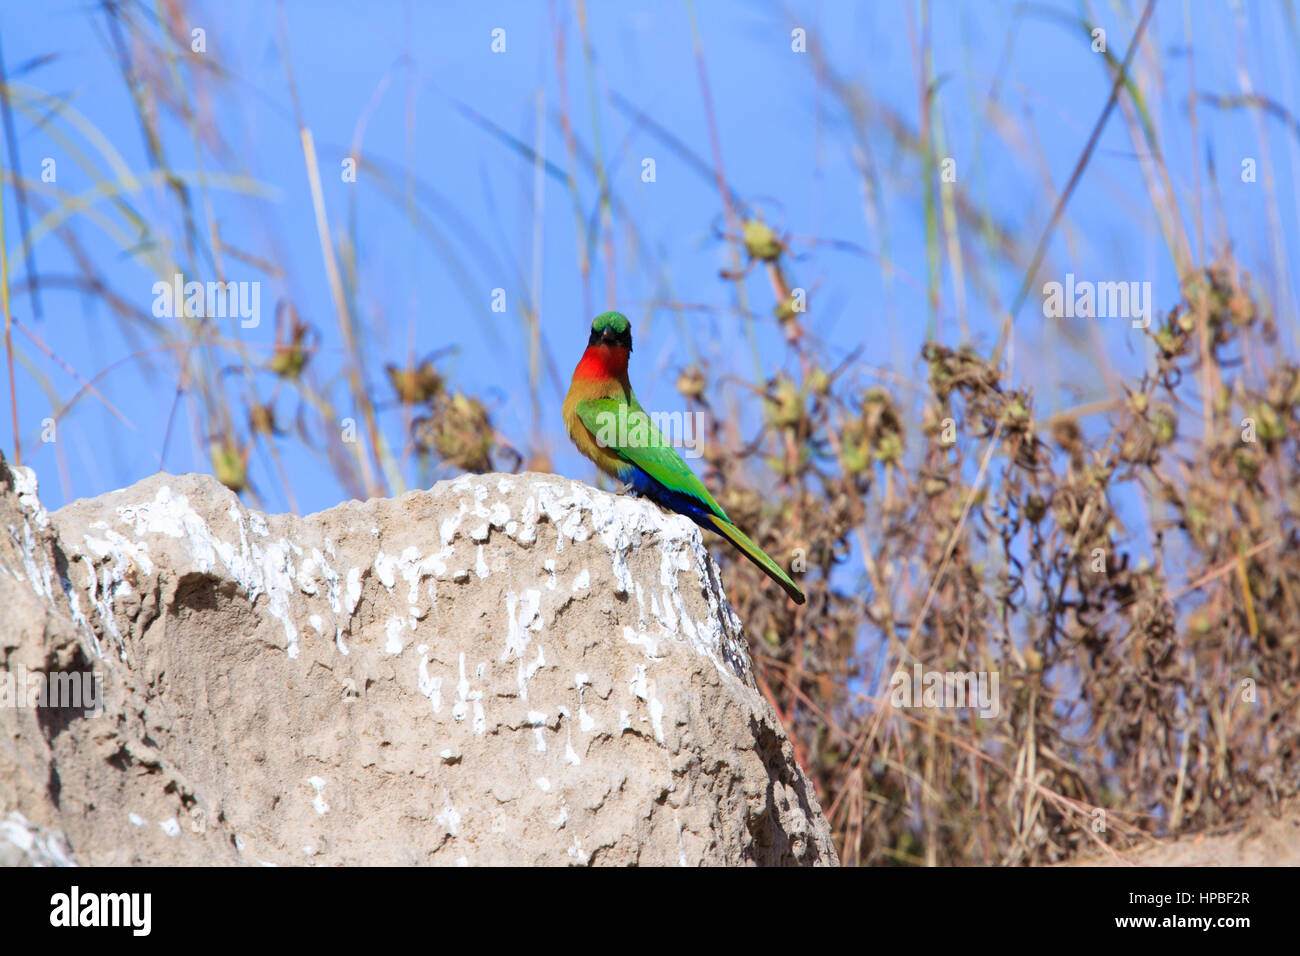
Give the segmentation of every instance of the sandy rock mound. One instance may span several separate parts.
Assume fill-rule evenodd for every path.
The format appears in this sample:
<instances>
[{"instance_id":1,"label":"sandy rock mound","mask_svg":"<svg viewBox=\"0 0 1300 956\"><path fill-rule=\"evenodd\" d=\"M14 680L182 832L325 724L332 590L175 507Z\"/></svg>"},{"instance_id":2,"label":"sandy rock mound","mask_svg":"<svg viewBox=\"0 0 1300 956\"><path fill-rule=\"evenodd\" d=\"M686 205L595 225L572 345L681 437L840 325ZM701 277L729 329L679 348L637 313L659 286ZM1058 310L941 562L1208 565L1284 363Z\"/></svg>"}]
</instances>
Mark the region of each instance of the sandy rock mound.
<instances>
[{"instance_id":1,"label":"sandy rock mound","mask_svg":"<svg viewBox=\"0 0 1300 956\"><path fill-rule=\"evenodd\" d=\"M546 474L467 476L397 498L348 503L308 517L252 513L211 477L162 475L46 515L27 469L11 472L0 458L0 653L4 670L47 683L93 673L77 706L0 706L0 862L274 864L835 864L827 823L773 712L754 688L744 636L694 526L653 506Z\"/></svg>"}]
</instances>

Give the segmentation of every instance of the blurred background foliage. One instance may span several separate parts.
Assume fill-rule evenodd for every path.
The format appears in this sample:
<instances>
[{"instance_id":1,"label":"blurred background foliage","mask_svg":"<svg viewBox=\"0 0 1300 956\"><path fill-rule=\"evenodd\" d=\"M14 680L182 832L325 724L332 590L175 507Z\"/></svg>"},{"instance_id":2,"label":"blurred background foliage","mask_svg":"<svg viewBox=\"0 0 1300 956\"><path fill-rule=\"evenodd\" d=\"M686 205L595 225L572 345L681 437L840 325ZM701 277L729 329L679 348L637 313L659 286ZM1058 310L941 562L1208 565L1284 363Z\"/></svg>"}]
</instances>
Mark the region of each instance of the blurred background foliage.
<instances>
[{"instance_id":1,"label":"blurred background foliage","mask_svg":"<svg viewBox=\"0 0 1300 956\"><path fill-rule=\"evenodd\" d=\"M709 541L752 642L760 688L785 721L849 864L1040 863L1233 820L1293 795L1300 780L1300 594L1296 244L1300 241L1300 124L1292 107L1299 32L1293 3L737 3L290 4L105 1L8 7L0 15L4 140L0 218L9 412L0 424L5 453L39 469L48 506L122 486L157 470L210 472L256 507L308 512L350 497L390 495L465 471L555 471L596 482L595 470L568 447L557 411L594 313L617 307L636 327L632 379L646 408L705 412L703 476L733 519L802 580L810 602L797 608L724 544ZM999 674L1001 712L890 706L889 676L922 669ZM260 282L261 322L157 316L152 285L180 273L189 281ZM1045 316L1044 283L1150 282L1149 328L1120 317Z\"/></svg>"}]
</instances>

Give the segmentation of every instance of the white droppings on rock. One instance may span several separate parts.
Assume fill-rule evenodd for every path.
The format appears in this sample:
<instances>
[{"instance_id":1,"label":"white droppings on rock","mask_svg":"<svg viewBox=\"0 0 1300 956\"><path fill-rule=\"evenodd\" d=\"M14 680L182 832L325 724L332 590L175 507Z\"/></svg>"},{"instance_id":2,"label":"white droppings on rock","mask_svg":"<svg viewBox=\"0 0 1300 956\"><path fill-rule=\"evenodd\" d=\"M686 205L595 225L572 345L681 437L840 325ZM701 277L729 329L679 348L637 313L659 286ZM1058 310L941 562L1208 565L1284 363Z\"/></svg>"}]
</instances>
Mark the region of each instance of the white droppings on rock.
<instances>
[{"instance_id":1,"label":"white droppings on rock","mask_svg":"<svg viewBox=\"0 0 1300 956\"><path fill-rule=\"evenodd\" d=\"M39 530L47 527L49 523L49 516L39 499L38 488L38 480L35 472L30 466L12 466L10 470L13 477L13 486L20 506Z\"/></svg>"},{"instance_id":2,"label":"white droppings on rock","mask_svg":"<svg viewBox=\"0 0 1300 956\"><path fill-rule=\"evenodd\" d=\"M445 518L440 524L439 529L441 545L444 550L448 549L455 539L459 526L468 510L468 505L464 502L460 502L458 513Z\"/></svg>"},{"instance_id":3,"label":"white droppings on rock","mask_svg":"<svg viewBox=\"0 0 1300 956\"><path fill-rule=\"evenodd\" d=\"M337 615L342 611L340 591L340 581L338 573L331 566L319 549L313 548L309 561L315 572L318 571L326 586L326 597L332 611Z\"/></svg>"},{"instance_id":4,"label":"white droppings on rock","mask_svg":"<svg viewBox=\"0 0 1300 956\"><path fill-rule=\"evenodd\" d=\"M96 529L102 536L86 534L82 539L87 549L98 559L112 559L114 563L114 578L118 579L117 572L119 568L124 572L129 567L134 566L147 575L153 574L153 564L149 556L147 543L133 540L108 526L106 522L96 522Z\"/></svg>"},{"instance_id":5,"label":"white droppings on rock","mask_svg":"<svg viewBox=\"0 0 1300 956\"><path fill-rule=\"evenodd\" d=\"M696 526L683 516L666 512L649 502L605 493L576 482L569 482L567 490L559 480L553 483L537 483L522 512L519 542L532 541L537 520L544 517L558 529L556 553L562 553L565 539L579 543L595 535L609 550L616 593L635 593L638 583L633 580L628 561L631 554L649 538L660 550L660 590L652 600L654 620L677 641L683 638L695 651L710 658L718 669L748 681L747 647ZM698 629L687 613L682 588L682 574L703 592L714 615L709 625ZM573 592L590 587L590 573L583 569L574 581Z\"/></svg>"},{"instance_id":6,"label":"white droppings on rock","mask_svg":"<svg viewBox=\"0 0 1300 956\"><path fill-rule=\"evenodd\" d=\"M53 576L46 555L42 552L40 565L36 563L37 541L29 520L24 518L21 534L15 526L9 526L10 539L22 554L25 574L15 574L20 580L25 579L37 596L46 602L54 599Z\"/></svg>"},{"instance_id":7,"label":"white droppings on rock","mask_svg":"<svg viewBox=\"0 0 1300 956\"><path fill-rule=\"evenodd\" d=\"M635 665L633 675L628 682L630 692L637 698L644 702L648 700L647 683L647 676L646 665L642 664Z\"/></svg>"},{"instance_id":8,"label":"white droppings on rock","mask_svg":"<svg viewBox=\"0 0 1300 956\"><path fill-rule=\"evenodd\" d=\"M379 551L374 560L373 565L377 579L391 593L396 581L398 558Z\"/></svg>"},{"instance_id":9,"label":"white droppings on rock","mask_svg":"<svg viewBox=\"0 0 1300 956\"><path fill-rule=\"evenodd\" d=\"M579 865L586 866L589 861L589 855L582 850L578 837L575 834L572 844L567 851L569 856Z\"/></svg>"},{"instance_id":10,"label":"white droppings on rock","mask_svg":"<svg viewBox=\"0 0 1300 956\"><path fill-rule=\"evenodd\" d=\"M518 530L513 536L522 545L528 546L534 543L536 539L538 514L538 507L535 497L530 495L526 500L521 515Z\"/></svg>"},{"instance_id":11,"label":"white droppings on rock","mask_svg":"<svg viewBox=\"0 0 1300 956\"><path fill-rule=\"evenodd\" d=\"M62 831L49 829L29 822L19 811L11 811L0 823L0 843L12 844L21 856L20 865L46 867L73 867L78 865L70 857L66 839ZM0 852L2 856L8 857L10 853Z\"/></svg>"},{"instance_id":12,"label":"white droppings on rock","mask_svg":"<svg viewBox=\"0 0 1300 956\"><path fill-rule=\"evenodd\" d=\"M540 608L541 594L539 590L529 588L519 595L507 590L506 603L508 626L505 649L500 660L508 661L514 656L518 661L518 688L521 699L527 700L527 682L537 668L530 671L524 662L531 637L530 632L539 632L542 627Z\"/></svg>"},{"instance_id":13,"label":"white droppings on rock","mask_svg":"<svg viewBox=\"0 0 1300 956\"><path fill-rule=\"evenodd\" d=\"M361 568L354 567L348 570L346 578L346 589L344 597L344 613L350 617L355 611L359 603L361 595Z\"/></svg>"},{"instance_id":14,"label":"white droppings on rock","mask_svg":"<svg viewBox=\"0 0 1300 956\"><path fill-rule=\"evenodd\" d=\"M530 681L539 670L546 665L545 650L540 643L537 647L537 653L535 658L529 662L525 670L524 678L525 682Z\"/></svg>"},{"instance_id":15,"label":"white droppings on rock","mask_svg":"<svg viewBox=\"0 0 1300 956\"><path fill-rule=\"evenodd\" d=\"M421 655L418 667L418 689L421 694L430 698L432 713L440 713L442 705L441 690L444 678L430 674L429 663L426 645L421 645L416 651Z\"/></svg>"},{"instance_id":16,"label":"white droppings on rock","mask_svg":"<svg viewBox=\"0 0 1300 956\"><path fill-rule=\"evenodd\" d=\"M195 511L184 494L174 493L168 484L156 489L154 500L121 506L117 510L119 522L131 528L137 537L154 534L180 540L192 558L195 570L202 574L225 573L237 584L251 603L266 594L269 614L283 624L286 638L286 650L291 658L298 654L298 632L292 618L290 599L296 587L292 555L298 547L284 539L260 545L249 541L249 530L260 537L270 537L264 516L247 512L232 495L226 512L237 534L237 543L216 533L204 518Z\"/></svg>"},{"instance_id":17,"label":"white droppings on rock","mask_svg":"<svg viewBox=\"0 0 1300 956\"><path fill-rule=\"evenodd\" d=\"M658 642L653 636L638 632L630 627L624 626L624 639L628 643L641 648L647 660L654 661L659 661L663 659L658 653Z\"/></svg>"},{"instance_id":18,"label":"white droppings on rock","mask_svg":"<svg viewBox=\"0 0 1300 956\"><path fill-rule=\"evenodd\" d=\"M475 734L483 734L486 729L485 714L482 705L482 690L471 690L466 671L466 655L462 651L459 655L459 679L457 685L457 700L452 709L452 718L458 722L463 721L470 715L472 706L473 719L471 726Z\"/></svg>"},{"instance_id":19,"label":"white droppings on rock","mask_svg":"<svg viewBox=\"0 0 1300 956\"><path fill-rule=\"evenodd\" d=\"M446 571L445 559L451 556L452 551L451 547L444 547L442 552L424 558L417 547L411 546L403 550L397 566L401 576L408 585L407 601L413 608L417 605L421 605L420 592L420 583L426 579L435 579Z\"/></svg>"},{"instance_id":20,"label":"white droppings on rock","mask_svg":"<svg viewBox=\"0 0 1300 956\"><path fill-rule=\"evenodd\" d=\"M458 835L460 823L462 818L460 814L453 806L448 796L444 809L435 817L436 821L443 825L447 830L450 836L455 837Z\"/></svg>"},{"instance_id":21,"label":"white droppings on rock","mask_svg":"<svg viewBox=\"0 0 1300 956\"><path fill-rule=\"evenodd\" d=\"M308 782L315 792L312 802L312 806L318 815L323 815L329 812L330 808L328 803L324 799L323 792L327 782L323 779L317 776L308 777Z\"/></svg>"},{"instance_id":22,"label":"white droppings on rock","mask_svg":"<svg viewBox=\"0 0 1300 956\"><path fill-rule=\"evenodd\" d=\"M486 720L481 698L472 701L473 709L473 718L471 724L471 728L476 735L483 735L486 729Z\"/></svg>"},{"instance_id":23,"label":"white droppings on rock","mask_svg":"<svg viewBox=\"0 0 1300 956\"><path fill-rule=\"evenodd\" d=\"M649 702L649 708L652 726L657 742L661 745L665 744L663 721L664 707L658 697L652 696Z\"/></svg>"},{"instance_id":24,"label":"white droppings on rock","mask_svg":"<svg viewBox=\"0 0 1300 956\"><path fill-rule=\"evenodd\" d=\"M596 727L596 722L587 712L583 700L584 690L591 682L589 675L585 673L577 673L575 677L575 685L578 695L579 705L578 714L579 728L584 732L589 732Z\"/></svg>"},{"instance_id":25,"label":"white droppings on rock","mask_svg":"<svg viewBox=\"0 0 1300 956\"><path fill-rule=\"evenodd\" d=\"M530 711L527 716L527 722L534 730L536 744L535 746L536 752L544 752L547 750L543 732L546 724L546 714L536 711Z\"/></svg>"},{"instance_id":26,"label":"white droppings on rock","mask_svg":"<svg viewBox=\"0 0 1300 956\"><path fill-rule=\"evenodd\" d=\"M303 561L298 570L297 581L299 589L304 595L315 596L319 590L315 579L316 567L314 558L309 557Z\"/></svg>"},{"instance_id":27,"label":"white droppings on rock","mask_svg":"<svg viewBox=\"0 0 1300 956\"><path fill-rule=\"evenodd\" d=\"M395 655L401 653L403 649L402 632L408 628L408 621L400 617L390 617L385 624L385 630L387 637L385 648L386 653Z\"/></svg>"}]
</instances>

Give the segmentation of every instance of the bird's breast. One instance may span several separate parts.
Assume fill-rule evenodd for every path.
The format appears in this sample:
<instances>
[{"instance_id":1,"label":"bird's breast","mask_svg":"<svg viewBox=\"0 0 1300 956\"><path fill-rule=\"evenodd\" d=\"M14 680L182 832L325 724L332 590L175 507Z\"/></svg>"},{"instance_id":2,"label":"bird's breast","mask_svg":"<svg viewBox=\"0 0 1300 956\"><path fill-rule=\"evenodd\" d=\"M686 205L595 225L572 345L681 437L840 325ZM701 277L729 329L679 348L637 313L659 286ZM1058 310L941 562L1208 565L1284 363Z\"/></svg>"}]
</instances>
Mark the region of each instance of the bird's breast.
<instances>
[{"instance_id":1,"label":"bird's breast","mask_svg":"<svg viewBox=\"0 0 1300 956\"><path fill-rule=\"evenodd\" d=\"M604 473L621 480L629 464L615 452L601 445L576 412L578 404L583 401L605 398L627 399L621 384L615 381L601 382L582 381L575 378L565 399L562 412L568 434L580 452L595 463Z\"/></svg>"}]
</instances>

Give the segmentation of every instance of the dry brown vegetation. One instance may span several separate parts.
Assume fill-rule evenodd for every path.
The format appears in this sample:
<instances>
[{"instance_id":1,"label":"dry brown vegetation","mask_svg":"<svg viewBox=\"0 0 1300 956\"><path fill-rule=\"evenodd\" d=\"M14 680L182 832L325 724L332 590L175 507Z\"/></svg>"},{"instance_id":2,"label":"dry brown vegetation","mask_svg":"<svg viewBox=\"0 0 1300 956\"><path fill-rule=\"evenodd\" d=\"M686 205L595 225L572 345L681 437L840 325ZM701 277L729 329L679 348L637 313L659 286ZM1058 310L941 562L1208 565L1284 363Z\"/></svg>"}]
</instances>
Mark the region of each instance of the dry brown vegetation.
<instances>
[{"instance_id":1,"label":"dry brown vegetation","mask_svg":"<svg viewBox=\"0 0 1300 956\"><path fill-rule=\"evenodd\" d=\"M1271 318L1259 312L1245 278L1221 263L1187 280L1187 299L1152 325L1160 369L1099 411L1108 426L1088 440L1072 412L1039 420L1030 393L1009 386L1004 370L969 349L926 346L930 393L919 420L909 422L880 388L826 387L829 376L812 366L790 401L782 381L769 383L771 444L791 453L768 463L783 491L781 510L764 509L745 481L754 466L717 445L711 458L725 508L775 553L805 547L814 581L842 580L836 565L859 563L866 588L812 587L806 608L775 600L761 578L732 558L730 595L753 638L760 680L799 744L801 759L819 783L846 863L1040 863L1064 859L1092 841L1122 845L1142 834L1169 834L1223 823L1296 792L1300 739L1300 564L1295 517L1300 504L1300 368L1287 361L1260 362L1276 341ZM916 661L926 670L998 673L1003 710L984 720L972 709L892 708L885 683L899 666L910 675ZM1151 541L1129 541L1112 503L1127 488L1141 500L1152 529ZM1158 555L1154 563L1132 559L1138 546ZM863 635L884 634L885 648ZM1240 356L1255 355L1246 374Z\"/></svg>"}]
</instances>

